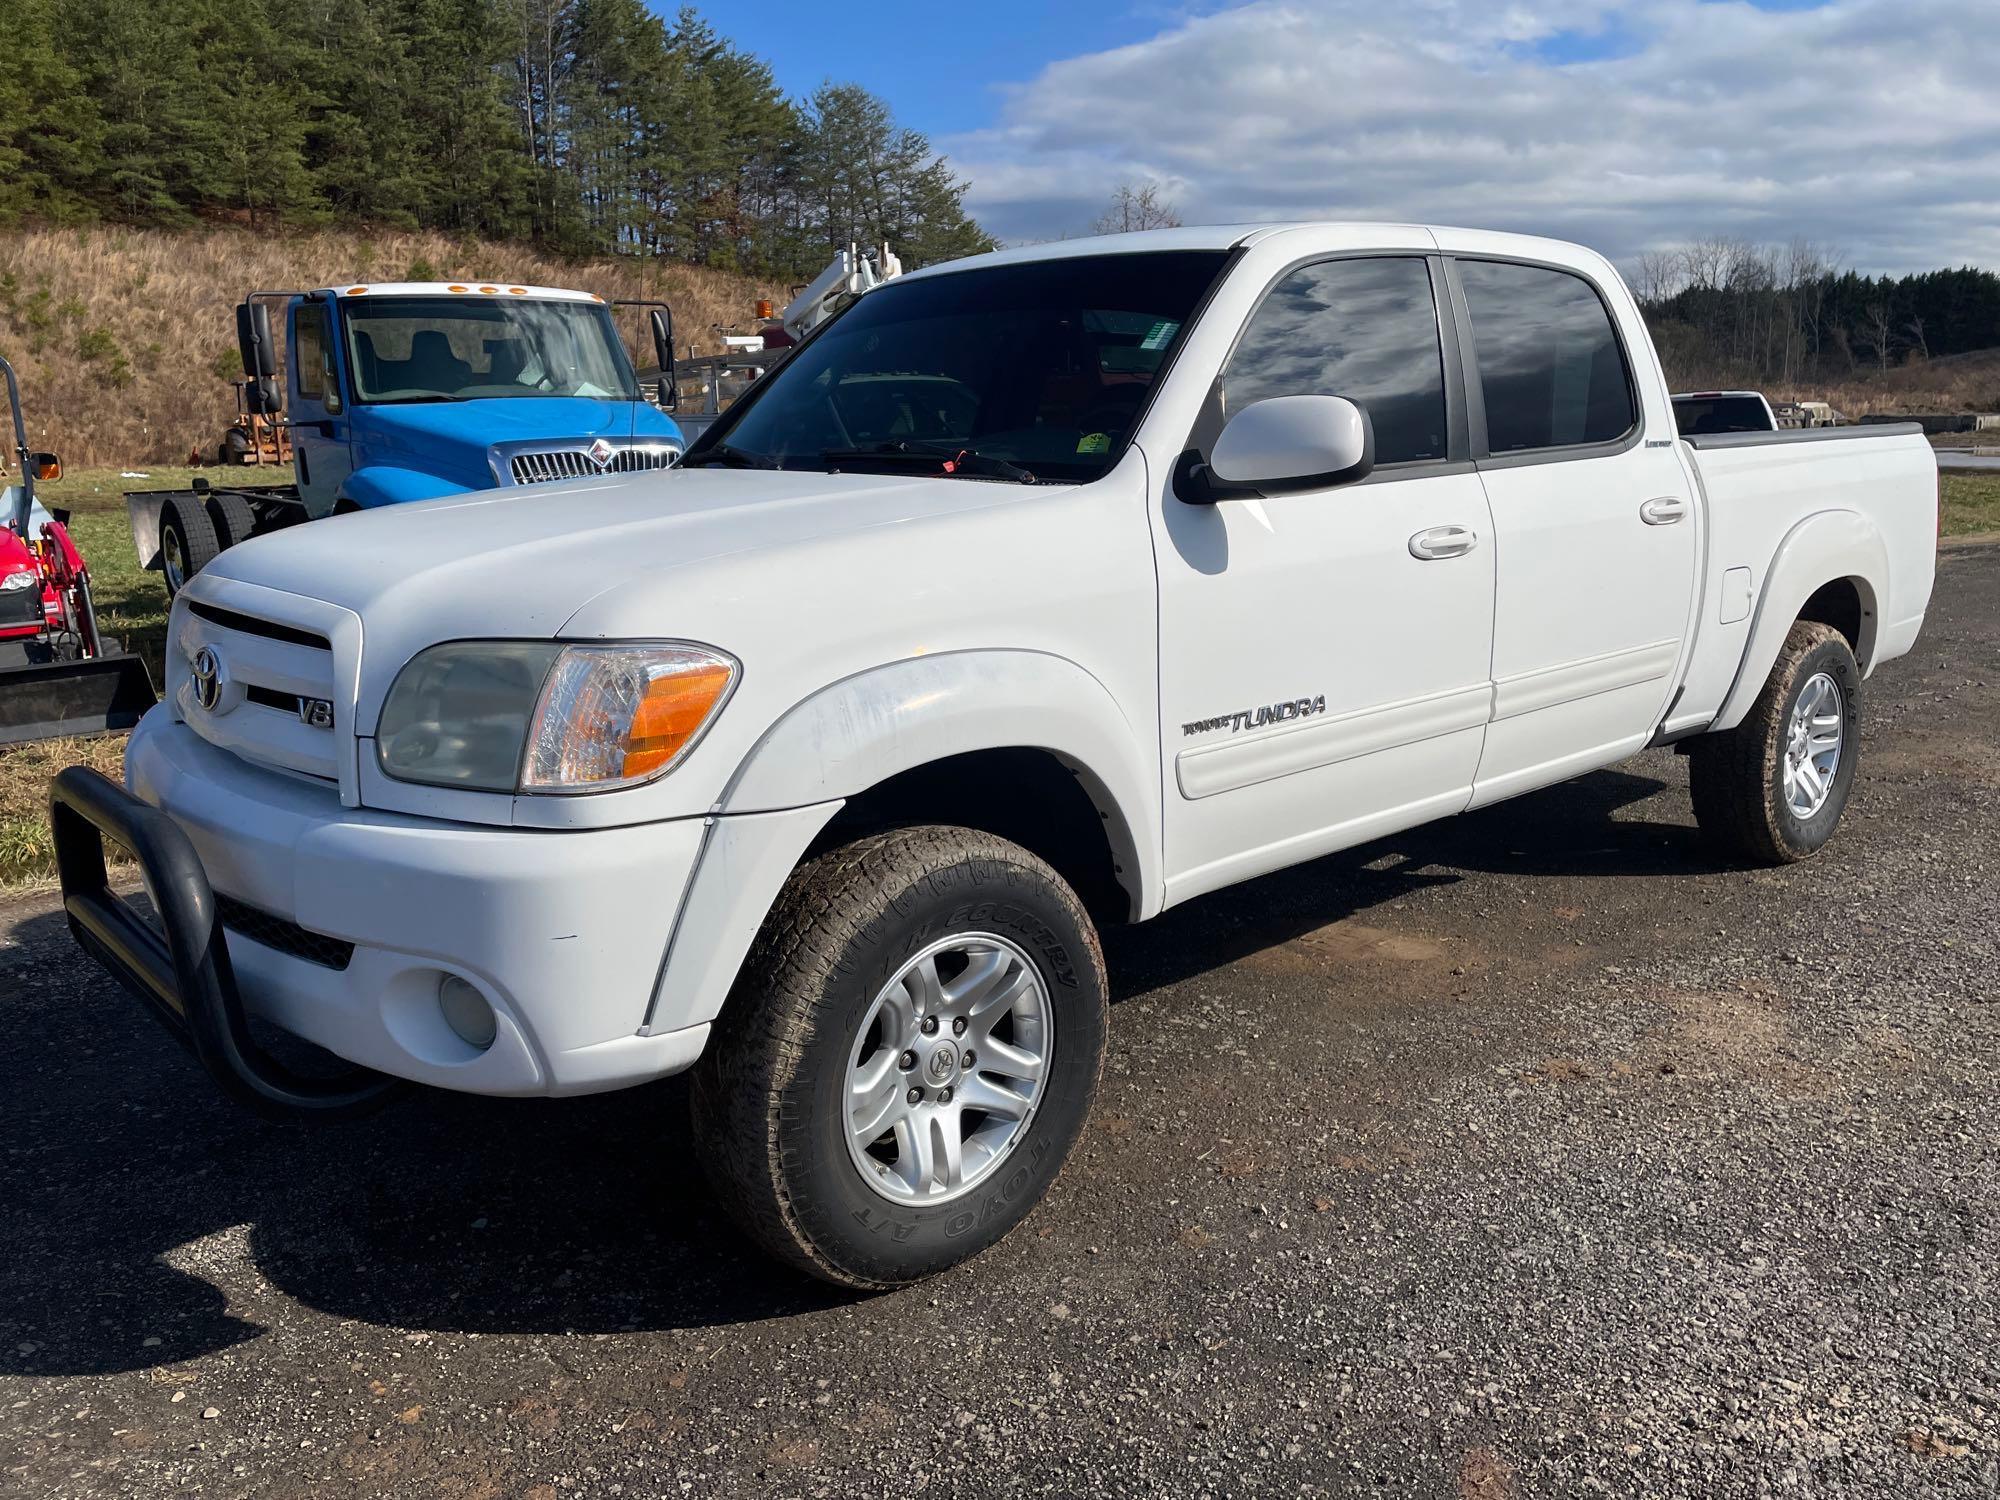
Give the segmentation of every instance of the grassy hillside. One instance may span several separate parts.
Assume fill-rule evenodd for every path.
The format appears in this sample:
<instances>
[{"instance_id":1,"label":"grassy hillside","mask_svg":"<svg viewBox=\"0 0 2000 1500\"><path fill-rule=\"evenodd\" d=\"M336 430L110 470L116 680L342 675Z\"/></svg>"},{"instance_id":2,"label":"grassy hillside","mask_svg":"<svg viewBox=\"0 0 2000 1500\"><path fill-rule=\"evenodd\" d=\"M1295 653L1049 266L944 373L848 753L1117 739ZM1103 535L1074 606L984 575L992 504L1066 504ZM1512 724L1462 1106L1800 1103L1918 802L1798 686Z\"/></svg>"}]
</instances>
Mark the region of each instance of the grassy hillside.
<instances>
[{"instance_id":1,"label":"grassy hillside","mask_svg":"<svg viewBox=\"0 0 2000 1500\"><path fill-rule=\"evenodd\" d=\"M21 374L31 442L54 449L76 466L133 466L183 461L196 443L211 450L235 410L229 380L239 373L232 309L246 291L329 285L351 280L488 279L576 287L611 297L657 297L673 304L681 345L715 352L717 327L748 326L756 298L774 290L713 270L647 260L560 261L518 246L461 241L434 234L344 231L272 236L217 226L186 232L109 229L53 229L0 233L0 350ZM628 342L640 336L636 314L620 321Z\"/></svg>"}]
</instances>

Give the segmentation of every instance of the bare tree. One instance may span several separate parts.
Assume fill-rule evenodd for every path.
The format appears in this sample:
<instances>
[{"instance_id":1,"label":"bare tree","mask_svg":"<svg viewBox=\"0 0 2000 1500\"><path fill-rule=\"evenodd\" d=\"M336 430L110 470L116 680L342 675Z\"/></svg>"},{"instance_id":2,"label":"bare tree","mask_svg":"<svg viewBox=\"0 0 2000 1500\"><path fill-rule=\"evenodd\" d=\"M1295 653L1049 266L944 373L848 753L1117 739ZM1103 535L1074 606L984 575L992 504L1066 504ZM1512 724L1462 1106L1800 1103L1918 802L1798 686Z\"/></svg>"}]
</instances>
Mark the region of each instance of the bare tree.
<instances>
[{"instance_id":1,"label":"bare tree","mask_svg":"<svg viewBox=\"0 0 2000 1500\"><path fill-rule=\"evenodd\" d=\"M1914 344L1914 354L1927 362L1930 357L1926 335L1925 322L1922 317L1913 315L1905 327Z\"/></svg>"},{"instance_id":2,"label":"bare tree","mask_svg":"<svg viewBox=\"0 0 2000 1500\"><path fill-rule=\"evenodd\" d=\"M1680 250L1643 252L1633 264L1632 288L1636 298L1644 305L1657 306L1675 295L1686 284L1687 276L1684 259Z\"/></svg>"},{"instance_id":3,"label":"bare tree","mask_svg":"<svg viewBox=\"0 0 2000 1500\"><path fill-rule=\"evenodd\" d=\"M1116 189L1110 205L1093 225L1094 232L1104 234L1181 227L1182 221L1177 206L1163 199L1157 184L1147 183L1139 188L1125 182Z\"/></svg>"},{"instance_id":4,"label":"bare tree","mask_svg":"<svg viewBox=\"0 0 2000 1500\"><path fill-rule=\"evenodd\" d=\"M1704 290L1719 290L1727 284L1731 267L1739 257L1742 247L1739 242L1725 236L1708 236L1692 242L1679 253L1687 285Z\"/></svg>"},{"instance_id":5,"label":"bare tree","mask_svg":"<svg viewBox=\"0 0 2000 1500\"><path fill-rule=\"evenodd\" d=\"M1884 302L1869 303L1862 311L1861 335L1867 346L1876 354L1878 369L1886 371L1892 347L1893 329L1890 310Z\"/></svg>"}]
</instances>

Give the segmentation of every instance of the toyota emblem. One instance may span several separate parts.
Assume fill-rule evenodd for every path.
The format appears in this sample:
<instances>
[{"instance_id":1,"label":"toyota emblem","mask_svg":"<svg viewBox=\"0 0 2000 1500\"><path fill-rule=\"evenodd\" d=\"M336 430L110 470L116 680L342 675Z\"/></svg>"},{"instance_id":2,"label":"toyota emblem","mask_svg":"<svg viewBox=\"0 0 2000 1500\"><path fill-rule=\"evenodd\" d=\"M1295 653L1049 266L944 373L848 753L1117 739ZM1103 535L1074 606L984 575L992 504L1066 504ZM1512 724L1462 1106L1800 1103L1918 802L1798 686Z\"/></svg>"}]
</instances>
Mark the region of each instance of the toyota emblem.
<instances>
[{"instance_id":1,"label":"toyota emblem","mask_svg":"<svg viewBox=\"0 0 2000 1500\"><path fill-rule=\"evenodd\" d=\"M215 710L221 698L223 679L221 658L213 648L205 645L196 652L191 661L191 670L194 696L198 706L207 711Z\"/></svg>"}]
</instances>

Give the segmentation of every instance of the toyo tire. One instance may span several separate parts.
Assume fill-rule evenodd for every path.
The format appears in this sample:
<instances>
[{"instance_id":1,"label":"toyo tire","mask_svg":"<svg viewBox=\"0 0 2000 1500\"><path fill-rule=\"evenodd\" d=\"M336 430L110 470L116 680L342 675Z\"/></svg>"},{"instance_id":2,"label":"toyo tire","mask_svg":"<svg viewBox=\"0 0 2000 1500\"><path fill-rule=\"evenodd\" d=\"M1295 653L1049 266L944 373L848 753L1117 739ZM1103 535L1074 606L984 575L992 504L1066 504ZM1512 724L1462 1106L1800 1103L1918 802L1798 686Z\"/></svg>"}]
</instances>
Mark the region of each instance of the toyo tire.
<instances>
[{"instance_id":1,"label":"toyo tire","mask_svg":"<svg viewBox=\"0 0 2000 1500\"><path fill-rule=\"evenodd\" d=\"M1107 1038L1107 988L1098 936L1077 895L1044 861L998 836L962 828L924 825L877 834L824 852L797 869L769 913L693 1076L692 1109L705 1167L722 1203L753 1239L778 1258L834 1284L874 1290L908 1284L962 1262L1004 1238L1047 1193L1081 1133L1096 1092Z\"/></svg>"},{"instance_id":2,"label":"toyo tire","mask_svg":"<svg viewBox=\"0 0 2000 1500\"><path fill-rule=\"evenodd\" d=\"M1831 838L1848 802L1859 758L1858 717L1861 673L1844 636L1827 624L1801 620L1793 625L1770 675L1748 714L1736 728L1695 740L1689 752L1691 797L1698 825L1710 844L1725 855L1761 864L1785 864L1811 856Z\"/></svg>"}]
</instances>

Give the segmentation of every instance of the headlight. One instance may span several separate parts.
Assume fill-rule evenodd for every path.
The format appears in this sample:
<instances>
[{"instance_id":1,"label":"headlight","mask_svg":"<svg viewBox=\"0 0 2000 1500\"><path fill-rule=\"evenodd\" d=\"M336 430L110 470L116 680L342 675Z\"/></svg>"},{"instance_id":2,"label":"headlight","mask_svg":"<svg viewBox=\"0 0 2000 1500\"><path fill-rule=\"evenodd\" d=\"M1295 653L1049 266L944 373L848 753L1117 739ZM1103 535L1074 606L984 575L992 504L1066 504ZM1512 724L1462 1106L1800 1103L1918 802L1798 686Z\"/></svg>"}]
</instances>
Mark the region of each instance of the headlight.
<instances>
[{"instance_id":1,"label":"headlight","mask_svg":"<svg viewBox=\"0 0 2000 1500\"><path fill-rule=\"evenodd\" d=\"M0 577L0 591L10 592L24 589L34 586L38 581L38 574L31 570L17 570Z\"/></svg>"},{"instance_id":2,"label":"headlight","mask_svg":"<svg viewBox=\"0 0 2000 1500\"><path fill-rule=\"evenodd\" d=\"M503 792L573 793L608 790L664 775L691 748L728 695L739 669L732 659L702 647L683 645L611 645L476 641L443 644L420 653L400 671L382 711L377 738L377 755L385 774L403 781Z\"/></svg>"}]
</instances>

